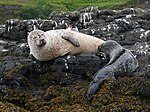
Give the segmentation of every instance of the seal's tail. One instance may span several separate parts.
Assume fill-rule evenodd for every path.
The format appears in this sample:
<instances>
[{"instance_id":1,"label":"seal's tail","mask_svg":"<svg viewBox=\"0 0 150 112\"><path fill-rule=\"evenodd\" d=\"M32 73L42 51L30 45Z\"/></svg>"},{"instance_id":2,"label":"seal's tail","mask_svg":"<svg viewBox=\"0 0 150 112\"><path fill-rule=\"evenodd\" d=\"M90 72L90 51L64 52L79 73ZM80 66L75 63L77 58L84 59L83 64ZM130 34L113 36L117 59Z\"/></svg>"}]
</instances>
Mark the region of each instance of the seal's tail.
<instances>
[{"instance_id":1,"label":"seal's tail","mask_svg":"<svg viewBox=\"0 0 150 112\"><path fill-rule=\"evenodd\" d=\"M100 89L101 85L103 85L103 83L105 79L106 78L102 78L102 79L96 81L94 80L90 82L92 83L90 83L88 88L87 95L88 100L91 100L94 94Z\"/></svg>"},{"instance_id":2,"label":"seal's tail","mask_svg":"<svg viewBox=\"0 0 150 112\"><path fill-rule=\"evenodd\" d=\"M110 78L115 80L115 78L113 74L112 72L111 74L111 72L107 74L102 74L104 73L103 70L105 70L105 66L104 69L103 68L100 72L102 73L99 73L99 72L94 75L93 79L89 85L87 93L87 96L88 100L91 100L94 94L99 91L102 86L106 80Z\"/></svg>"}]
</instances>

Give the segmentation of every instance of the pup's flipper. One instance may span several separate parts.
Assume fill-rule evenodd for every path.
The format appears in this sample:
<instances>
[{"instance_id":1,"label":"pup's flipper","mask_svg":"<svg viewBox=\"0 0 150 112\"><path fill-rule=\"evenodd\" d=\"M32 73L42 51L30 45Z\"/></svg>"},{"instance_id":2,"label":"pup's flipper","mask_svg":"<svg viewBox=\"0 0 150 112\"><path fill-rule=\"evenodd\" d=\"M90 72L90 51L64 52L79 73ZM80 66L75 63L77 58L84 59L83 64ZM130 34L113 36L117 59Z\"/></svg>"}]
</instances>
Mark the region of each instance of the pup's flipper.
<instances>
[{"instance_id":1,"label":"pup's flipper","mask_svg":"<svg viewBox=\"0 0 150 112\"><path fill-rule=\"evenodd\" d=\"M89 85L87 93L87 97L89 101L97 91L98 92L101 87L106 79L110 78L115 79L114 75L112 74L114 73L108 72L107 74L107 68L103 68L97 72L94 76L93 79Z\"/></svg>"},{"instance_id":2,"label":"pup's flipper","mask_svg":"<svg viewBox=\"0 0 150 112\"><path fill-rule=\"evenodd\" d=\"M113 63L121 56L126 52L126 49L121 49L120 52L114 54L110 56L110 60L107 65L111 65Z\"/></svg>"}]
</instances>

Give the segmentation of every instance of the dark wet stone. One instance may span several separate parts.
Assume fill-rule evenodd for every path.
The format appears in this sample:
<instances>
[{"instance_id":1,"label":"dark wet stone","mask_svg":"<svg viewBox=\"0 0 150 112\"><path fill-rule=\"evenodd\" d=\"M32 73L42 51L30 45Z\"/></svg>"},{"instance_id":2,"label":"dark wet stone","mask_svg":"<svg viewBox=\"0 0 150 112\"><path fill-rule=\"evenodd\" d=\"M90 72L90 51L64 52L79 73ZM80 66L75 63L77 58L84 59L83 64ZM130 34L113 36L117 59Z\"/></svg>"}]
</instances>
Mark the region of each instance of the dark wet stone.
<instances>
[{"instance_id":1,"label":"dark wet stone","mask_svg":"<svg viewBox=\"0 0 150 112\"><path fill-rule=\"evenodd\" d=\"M7 21L5 25L0 26L0 92L0 98L14 105L20 106L29 111L41 110L44 111L49 107L55 108L55 105L63 110L66 108L74 108L78 110L82 108L86 111L97 110L109 111L112 109L119 109L123 111L129 111L148 109L149 108L142 105L149 105L150 91L150 62L150 30L149 11L145 9L144 10L136 8L128 8L121 10L114 10L108 9L100 10L97 8L90 7L85 9L70 13L66 12L52 12L49 16L47 20L37 19L24 20L12 19ZM67 56L56 59L52 61L42 62L38 61L30 56L29 55L29 48L27 44L27 36L33 29L40 29L45 31L55 29L67 28L70 25L83 33L94 36L104 40L109 40L111 39L116 41L124 47L132 51L134 55L139 61L139 66L136 71L132 75L132 77L127 77L119 78L113 82L106 81L102 90L97 94L92 102L92 105L89 105L85 97L88 84L93 76L97 71L108 63L109 59L110 58L101 53L95 54L83 54L75 56ZM13 91L9 92L8 88L15 90ZM28 90L26 95L22 92ZM49 92L45 91L50 87ZM141 99L145 103L141 104ZM21 91L16 94L17 90ZM12 98L8 97L12 95ZM76 107L72 107L73 104ZM127 110L123 109L127 107ZM137 106L137 101L139 106Z\"/></svg>"},{"instance_id":2,"label":"dark wet stone","mask_svg":"<svg viewBox=\"0 0 150 112\"><path fill-rule=\"evenodd\" d=\"M4 34L6 29L5 30L5 25L0 25L0 36L1 38Z\"/></svg>"},{"instance_id":3,"label":"dark wet stone","mask_svg":"<svg viewBox=\"0 0 150 112\"><path fill-rule=\"evenodd\" d=\"M150 21L150 12L142 14L138 17L145 20Z\"/></svg>"},{"instance_id":4,"label":"dark wet stone","mask_svg":"<svg viewBox=\"0 0 150 112\"><path fill-rule=\"evenodd\" d=\"M135 9L133 8L126 8L121 11L123 14L135 14Z\"/></svg>"},{"instance_id":5,"label":"dark wet stone","mask_svg":"<svg viewBox=\"0 0 150 112\"><path fill-rule=\"evenodd\" d=\"M9 51L4 53L0 52L2 56L10 55L17 56L25 58L30 59L29 54L29 49L26 43L26 38L28 33L33 30L37 28L45 31L55 29L67 28L68 25L72 25L73 27L77 26L80 32L90 35L96 36L99 38L106 40L112 39L118 41L122 45L128 48L132 49L137 42L145 42L149 43L149 34L150 36L149 28L150 30L149 20L141 14L148 14L147 10L128 8L121 10L113 10L109 9L99 10L98 8L90 7L85 9L78 11L70 13L66 12L52 12L49 16L48 20L37 19L33 20L25 20L11 19L6 22L6 26L3 34L3 38L6 37L11 40L18 40L14 42L6 42L5 44L1 44L1 49L8 49ZM84 75L88 72L94 73L108 62L104 60L100 60L104 57L97 58L99 57L92 55L87 56L83 55L85 56L80 56L72 57L68 59L66 57L57 59L52 63L47 63L43 65L39 64L41 63L28 62L33 64L36 68L35 70L31 69L27 69L27 72L34 72L40 74L45 74L48 70L55 72L59 71L60 72L66 72L74 74L80 74ZM9 59L5 58L7 59L2 60L4 64L1 68L2 73L13 68L13 67L23 65L15 59L16 62L12 61L13 59ZM29 75L25 75L28 77L29 79ZM82 21L80 20L82 17Z\"/></svg>"},{"instance_id":6,"label":"dark wet stone","mask_svg":"<svg viewBox=\"0 0 150 112\"><path fill-rule=\"evenodd\" d=\"M137 22L139 25L138 27L143 28L145 30L149 30L150 28L150 21L148 21L144 19L138 19Z\"/></svg>"},{"instance_id":7,"label":"dark wet stone","mask_svg":"<svg viewBox=\"0 0 150 112\"><path fill-rule=\"evenodd\" d=\"M51 98L50 95L45 95L41 98L45 101L49 101ZM49 103L50 103L51 102L49 102Z\"/></svg>"},{"instance_id":8,"label":"dark wet stone","mask_svg":"<svg viewBox=\"0 0 150 112\"><path fill-rule=\"evenodd\" d=\"M102 15L111 16L116 14L115 11L114 11L110 9L103 9L105 10L100 10L98 13L98 15Z\"/></svg>"},{"instance_id":9,"label":"dark wet stone","mask_svg":"<svg viewBox=\"0 0 150 112\"><path fill-rule=\"evenodd\" d=\"M2 92L6 87L6 85L1 85L0 83L0 92Z\"/></svg>"},{"instance_id":10,"label":"dark wet stone","mask_svg":"<svg viewBox=\"0 0 150 112\"><path fill-rule=\"evenodd\" d=\"M43 91L33 91L32 94L32 96L41 96L43 93Z\"/></svg>"}]
</instances>

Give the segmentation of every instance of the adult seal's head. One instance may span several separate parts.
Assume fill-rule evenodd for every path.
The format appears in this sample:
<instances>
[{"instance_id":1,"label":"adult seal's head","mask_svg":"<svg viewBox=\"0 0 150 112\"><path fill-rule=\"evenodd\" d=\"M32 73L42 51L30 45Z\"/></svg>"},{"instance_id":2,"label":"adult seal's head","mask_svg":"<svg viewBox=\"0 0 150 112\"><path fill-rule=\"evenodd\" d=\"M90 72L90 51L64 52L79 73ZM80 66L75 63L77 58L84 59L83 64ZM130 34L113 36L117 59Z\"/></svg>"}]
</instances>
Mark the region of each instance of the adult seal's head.
<instances>
[{"instance_id":1,"label":"adult seal's head","mask_svg":"<svg viewBox=\"0 0 150 112\"><path fill-rule=\"evenodd\" d=\"M30 50L30 55L36 58L37 60L38 58L41 59L40 57L43 57L44 51L46 50L44 50L46 47L47 39L44 31L40 30L35 30L31 32L30 32L27 39Z\"/></svg>"},{"instance_id":2,"label":"adult seal's head","mask_svg":"<svg viewBox=\"0 0 150 112\"><path fill-rule=\"evenodd\" d=\"M104 82L107 78L113 78L113 79L120 76L130 76L135 71L138 66L138 62L137 60L132 53L128 50L124 48L115 41L111 40L108 40L100 46L100 51L102 51L108 55L109 55L110 59L109 63L102 68L96 73L95 74L89 86L87 94L87 98L90 100L93 96L101 87Z\"/></svg>"},{"instance_id":3,"label":"adult seal's head","mask_svg":"<svg viewBox=\"0 0 150 112\"><path fill-rule=\"evenodd\" d=\"M30 34L29 32L28 40L29 46L40 47L41 47L46 44L46 37L43 31L41 30L36 30L32 31Z\"/></svg>"}]
</instances>

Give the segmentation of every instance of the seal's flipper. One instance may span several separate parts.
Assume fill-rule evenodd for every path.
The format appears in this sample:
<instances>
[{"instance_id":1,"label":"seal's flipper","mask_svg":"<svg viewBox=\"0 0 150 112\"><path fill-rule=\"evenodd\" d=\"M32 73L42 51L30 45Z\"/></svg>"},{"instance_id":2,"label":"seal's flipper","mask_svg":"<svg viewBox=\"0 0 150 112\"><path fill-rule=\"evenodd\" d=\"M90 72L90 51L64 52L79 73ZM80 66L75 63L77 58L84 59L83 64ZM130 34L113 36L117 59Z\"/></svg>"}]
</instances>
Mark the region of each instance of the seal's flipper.
<instances>
[{"instance_id":1,"label":"seal's flipper","mask_svg":"<svg viewBox=\"0 0 150 112\"><path fill-rule=\"evenodd\" d=\"M77 47L80 47L80 44L78 39L74 37L72 36L74 35L64 35L66 36L62 36L62 38L68 41L72 44Z\"/></svg>"},{"instance_id":2,"label":"seal's flipper","mask_svg":"<svg viewBox=\"0 0 150 112\"><path fill-rule=\"evenodd\" d=\"M114 56L110 57L110 61L106 64L106 66L110 65L115 62L116 58L117 60L118 55L114 55L116 56L112 55Z\"/></svg>"},{"instance_id":3,"label":"seal's flipper","mask_svg":"<svg viewBox=\"0 0 150 112\"><path fill-rule=\"evenodd\" d=\"M87 95L88 100L92 100L91 99L95 93L97 93L99 91L103 84L106 80L112 78L110 79L115 79L114 73L110 71L112 71L113 70L111 66L107 66L101 69L96 73L95 74L92 79L91 83L90 83L88 88Z\"/></svg>"},{"instance_id":4,"label":"seal's flipper","mask_svg":"<svg viewBox=\"0 0 150 112\"><path fill-rule=\"evenodd\" d=\"M94 80L92 81L91 82L89 85L87 93L87 99L90 100L91 100L94 94L99 90L101 86L104 81L102 78L101 80L97 81Z\"/></svg>"},{"instance_id":5,"label":"seal's flipper","mask_svg":"<svg viewBox=\"0 0 150 112\"><path fill-rule=\"evenodd\" d=\"M87 95L88 100L91 100L94 94L99 91L102 86L106 80L108 80L110 78L114 80L115 80L115 77L113 76L109 77L105 76L107 77L102 77L97 80L90 81L92 82L90 83L88 88Z\"/></svg>"},{"instance_id":6,"label":"seal's flipper","mask_svg":"<svg viewBox=\"0 0 150 112\"><path fill-rule=\"evenodd\" d=\"M66 30L72 30L72 26L70 24L67 29L66 27Z\"/></svg>"},{"instance_id":7,"label":"seal's flipper","mask_svg":"<svg viewBox=\"0 0 150 112\"><path fill-rule=\"evenodd\" d=\"M108 64L106 65L110 65L116 61L119 57L125 53L126 49L121 49L119 53L116 53L111 56L110 55L110 60Z\"/></svg>"}]
</instances>

